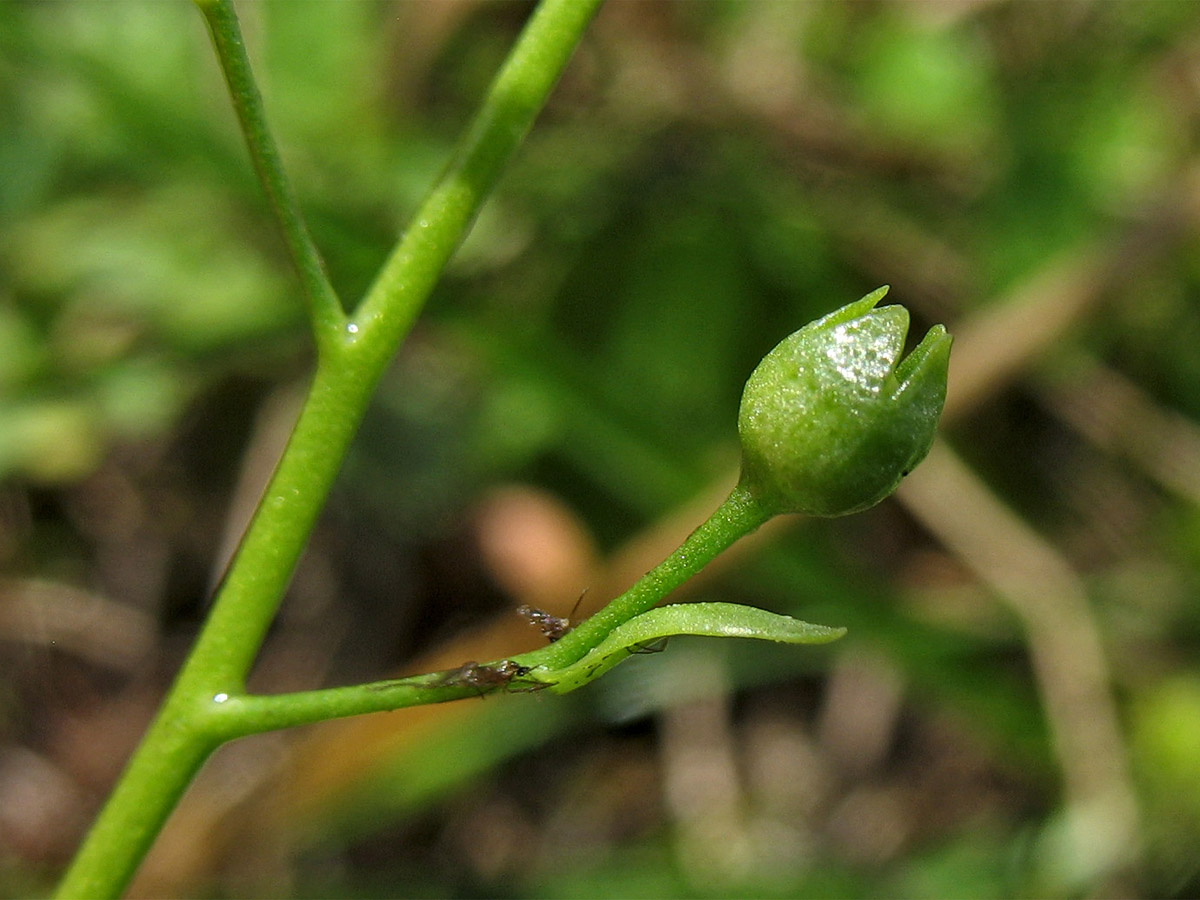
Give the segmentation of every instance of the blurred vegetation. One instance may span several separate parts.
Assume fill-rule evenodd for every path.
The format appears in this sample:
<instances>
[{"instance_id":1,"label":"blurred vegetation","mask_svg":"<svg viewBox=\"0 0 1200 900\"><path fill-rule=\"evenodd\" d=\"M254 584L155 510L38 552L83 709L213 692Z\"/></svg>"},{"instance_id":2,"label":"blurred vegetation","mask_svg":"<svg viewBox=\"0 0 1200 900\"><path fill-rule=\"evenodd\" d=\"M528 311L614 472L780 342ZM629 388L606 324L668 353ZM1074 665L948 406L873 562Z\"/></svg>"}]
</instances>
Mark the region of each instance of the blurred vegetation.
<instances>
[{"instance_id":1,"label":"blurred vegetation","mask_svg":"<svg viewBox=\"0 0 1200 900\"><path fill-rule=\"evenodd\" d=\"M849 520L785 523L749 542L689 596L747 602L852 630L837 646L802 651L675 641L570 697L515 696L420 709L245 740L221 751L186 798L134 888L137 895L795 897L1196 896L1200 884L1200 304L1200 6L1171 2L617 3L606 8L382 387L258 668L256 690L292 690L500 656L537 644L512 609L521 602L585 614L654 563L705 514L736 463L735 415L742 382L762 354L797 326L886 282L915 315L914 334L941 320L957 335L944 443L894 501ZM247 162L199 16L186 3L0 4L0 894L44 891L73 849L181 660L228 552L285 435L310 359L299 291ZM528 14L523 3L266 2L241 7L271 117L318 244L344 297L361 295Z\"/></svg>"}]
</instances>

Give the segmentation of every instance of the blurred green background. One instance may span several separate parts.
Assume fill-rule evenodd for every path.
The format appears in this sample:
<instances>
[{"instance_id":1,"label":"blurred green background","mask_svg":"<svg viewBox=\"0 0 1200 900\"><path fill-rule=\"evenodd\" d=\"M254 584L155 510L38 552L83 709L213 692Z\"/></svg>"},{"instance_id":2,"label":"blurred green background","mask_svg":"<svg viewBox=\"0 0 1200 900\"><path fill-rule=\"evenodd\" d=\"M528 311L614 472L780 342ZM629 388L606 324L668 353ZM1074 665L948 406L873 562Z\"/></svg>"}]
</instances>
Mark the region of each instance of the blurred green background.
<instances>
[{"instance_id":1,"label":"blurred green background","mask_svg":"<svg viewBox=\"0 0 1200 900\"><path fill-rule=\"evenodd\" d=\"M884 283L914 314L914 334L943 321L957 337L943 442L895 499L852 519L785 523L752 539L688 596L750 603L852 630L838 645L802 650L677 639L568 698L520 694L262 736L223 749L190 792L135 885L134 895L485 897L1190 897L1200 892L1200 78L1200 5L1174 2L621 2L603 9L554 96L386 378L263 654L254 688L277 692L510 654L539 640L511 610L522 602L585 615L664 555L714 504L736 469L735 415L742 382L764 352L803 323ZM200 17L186 2L0 3L0 894L21 896L49 889L123 763L194 636L208 597L290 423L312 359L297 285L245 156ZM530 9L518 3L265 0L240 5L244 26L284 157L336 285L348 303L360 297L471 113Z\"/></svg>"}]
</instances>

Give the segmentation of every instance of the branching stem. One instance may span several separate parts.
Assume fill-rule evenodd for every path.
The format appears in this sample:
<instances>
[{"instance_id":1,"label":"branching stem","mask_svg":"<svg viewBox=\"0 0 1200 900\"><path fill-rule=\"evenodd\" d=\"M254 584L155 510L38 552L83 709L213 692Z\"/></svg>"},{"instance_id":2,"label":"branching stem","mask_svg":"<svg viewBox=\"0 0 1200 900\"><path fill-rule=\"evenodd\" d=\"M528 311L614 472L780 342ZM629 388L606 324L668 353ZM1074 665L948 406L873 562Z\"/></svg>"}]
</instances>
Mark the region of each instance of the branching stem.
<instances>
[{"instance_id":1,"label":"branching stem","mask_svg":"<svg viewBox=\"0 0 1200 900\"><path fill-rule=\"evenodd\" d=\"M329 700L363 696L364 687L317 695L316 701L244 697L243 686L301 553L379 379L496 180L535 119L601 0L544 0L531 17L451 163L420 208L353 322L347 320L326 278L271 138L230 0L197 0L208 22L254 164L282 228L308 297L319 350L318 365L306 402L283 455L227 573L193 651L158 714L59 887L60 897L114 897L124 889L174 806L206 758L221 742L243 734L283 726L286 708L330 717ZM464 685L441 685L420 694L399 686L388 700L398 706L470 694ZM260 716L260 727L248 728L253 716L228 715L240 705Z\"/></svg>"}]
</instances>

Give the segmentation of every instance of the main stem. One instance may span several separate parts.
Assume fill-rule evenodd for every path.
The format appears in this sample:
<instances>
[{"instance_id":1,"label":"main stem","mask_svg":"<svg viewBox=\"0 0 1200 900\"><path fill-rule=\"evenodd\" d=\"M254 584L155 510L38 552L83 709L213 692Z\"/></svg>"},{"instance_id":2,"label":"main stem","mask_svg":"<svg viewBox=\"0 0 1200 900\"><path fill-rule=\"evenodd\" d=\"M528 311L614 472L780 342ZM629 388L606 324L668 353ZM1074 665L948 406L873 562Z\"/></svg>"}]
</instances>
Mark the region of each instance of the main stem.
<instances>
[{"instance_id":1,"label":"main stem","mask_svg":"<svg viewBox=\"0 0 1200 900\"><path fill-rule=\"evenodd\" d=\"M155 720L76 857L58 891L61 897L106 897L118 895L125 887L187 785L223 737L214 718L214 698L218 693L240 694L248 671L359 422L373 383L356 366L322 362L285 452L245 536L197 642Z\"/></svg>"},{"instance_id":2,"label":"main stem","mask_svg":"<svg viewBox=\"0 0 1200 900\"><path fill-rule=\"evenodd\" d=\"M217 694L239 694L375 387L451 255L466 234L480 206L536 117L601 0L543 0L528 22L447 171L428 196L365 301L357 321L347 325L340 340L320 340L320 359L309 394L285 451L236 554L196 644L161 709L61 883L59 897L115 897L127 885L174 806L209 754L231 735L221 729ZM216 33L222 19L208 18ZM245 134L252 144L266 134L261 135Z\"/></svg>"}]
</instances>

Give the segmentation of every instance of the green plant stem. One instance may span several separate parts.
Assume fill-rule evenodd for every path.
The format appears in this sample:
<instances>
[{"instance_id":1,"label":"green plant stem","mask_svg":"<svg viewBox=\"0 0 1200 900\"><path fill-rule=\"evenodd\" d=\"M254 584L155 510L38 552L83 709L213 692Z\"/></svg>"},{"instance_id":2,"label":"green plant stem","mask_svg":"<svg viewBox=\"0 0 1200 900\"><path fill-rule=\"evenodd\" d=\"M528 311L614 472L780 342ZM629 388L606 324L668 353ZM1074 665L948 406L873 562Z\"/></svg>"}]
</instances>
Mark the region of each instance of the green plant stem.
<instances>
[{"instance_id":1,"label":"green plant stem","mask_svg":"<svg viewBox=\"0 0 1200 900\"><path fill-rule=\"evenodd\" d=\"M213 697L222 694L238 697L300 555L378 381L453 252L462 241L490 188L530 127L601 0L545 0L534 13L492 87L450 166L426 199L365 301L359 320L339 328L337 340L324 339L313 384L289 442L223 582L198 641L157 716L59 886L59 897L114 897L124 889L183 791L216 745L240 732L229 727ZM202 0L222 63L236 69L227 76L256 165L277 210L296 210L277 160L228 0ZM314 314L319 333L336 319L324 300ZM471 693L458 685L445 693ZM400 691L390 701L406 699Z\"/></svg>"},{"instance_id":2,"label":"green plant stem","mask_svg":"<svg viewBox=\"0 0 1200 900\"><path fill-rule=\"evenodd\" d=\"M295 565L359 421L374 382L352 359L326 359L320 361L314 382L284 454L238 550L196 644L159 713L80 850L60 889L60 897L116 896L125 886L186 785L223 737L210 724L212 697L219 693L238 694L283 595Z\"/></svg>"},{"instance_id":3,"label":"green plant stem","mask_svg":"<svg viewBox=\"0 0 1200 900\"><path fill-rule=\"evenodd\" d=\"M346 319L340 302L329 280L319 253L312 240L268 125L260 93L255 82L236 13L231 0L195 0L207 22L216 52L226 79L231 99L255 169L277 219L307 300L315 337L320 346L340 333Z\"/></svg>"},{"instance_id":4,"label":"green plant stem","mask_svg":"<svg viewBox=\"0 0 1200 900\"><path fill-rule=\"evenodd\" d=\"M449 256L454 252L502 170L504 162L519 145L581 35L601 4L601 0L542 0L490 88L485 103L458 150L447 174L441 179L416 216L415 221L389 257L354 317L362 333L379 333L381 347L394 344L404 335Z\"/></svg>"},{"instance_id":5,"label":"green plant stem","mask_svg":"<svg viewBox=\"0 0 1200 900\"><path fill-rule=\"evenodd\" d=\"M191 723L164 709L146 735L58 888L56 896L62 898L106 898L119 896L153 843L166 819L198 771L218 744L192 727Z\"/></svg>"},{"instance_id":6,"label":"green plant stem","mask_svg":"<svg viewBox=\"0 0 1200 900\"><path fill-rule=\"evenodd\" d=\"M755 530L775 514L775 510L762 504L757 497L739 483L711 516L688 536L682 545L662 562L643 576L629 589L555 643L540 650L514 657L522 665L562 668L575 661L605 638L613 629L659 603L671 592L702 569L718 555L739 539Z\"/></svg>"},{"instance_id":7,"label":"green plant stem","mask_svg":"<svg viewBox=\"0 0 1200 900\"><path fill-rule=\"evenodd\" d=\"M213 725L225 740L280 729L373 712L394 711L405 708L482 696L486 689L446 681L445 673L433 673L406 678L365 684L273 695L249 695L231 696L213 707ZM516 682L512 689L519 690L525 685Z\"/></svg>"}]
</instances>

